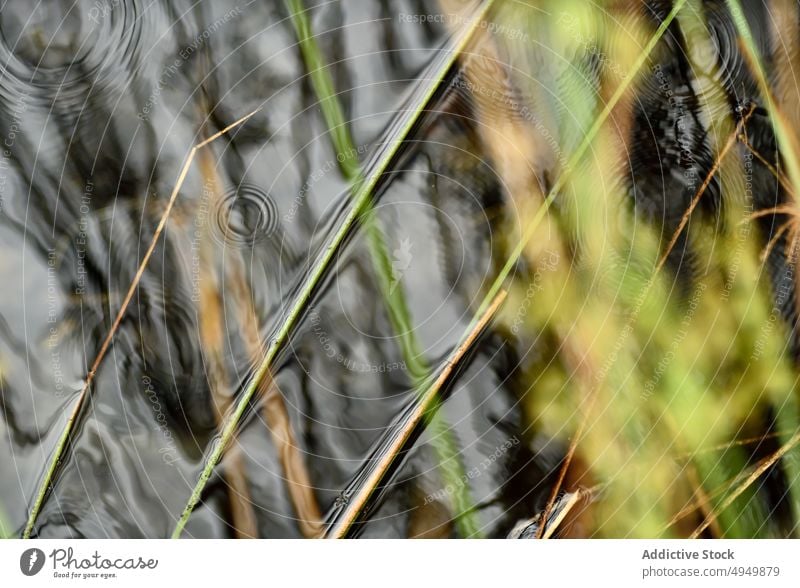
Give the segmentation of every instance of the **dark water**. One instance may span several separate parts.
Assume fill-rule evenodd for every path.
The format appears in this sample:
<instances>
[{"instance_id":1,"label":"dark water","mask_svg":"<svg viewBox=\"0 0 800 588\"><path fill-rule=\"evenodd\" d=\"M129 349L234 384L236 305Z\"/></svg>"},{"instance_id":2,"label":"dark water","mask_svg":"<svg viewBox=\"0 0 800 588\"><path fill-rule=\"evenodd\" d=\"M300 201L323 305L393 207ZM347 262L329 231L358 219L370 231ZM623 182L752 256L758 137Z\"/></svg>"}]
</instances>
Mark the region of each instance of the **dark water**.
<instances>
[{"instance_id":1,"label":"dark water","mask_svg":"<svg viewBox=\"0 0 800 588\"><path fill-rule=\"evenodd\" d=\"M218 427L215 393L230 402L248 381L312 264L349 208L350 185L341 170L283 2L99 0L74 2L6 0L0 6L0 129L4 143L0 171L0 271L4 284L0 307L0 472L0 520L7 535L20 535L57 439L148 246L191 147L255 109L254 117L199 152L179 192L177 203L95 380L90 398L33 533L40 537L169 537L190 493ZM260 537L299 537L305 534L287 465L300 457L321 515L333 509L387 427L417 397L397 337L389 320L363 233L357 231L341 252L272 371L283 409L261 397L248 413L232 453L226 454L185 531L195 537L233 537L230 472L242 471ZM411 311L412 325L429 366L440 366L459 341L503 260L493 238L503 206L501 189L468 116L472 101L450 90L437 99L381 186L375 208ZM541 509L564 448L539 436L522 415L517 367L532 351L502 332L489 332L455 384L442 411L461 452L464 470L482 472L468 483L483 535L505 537L515 524ZM440 23L407 23L398 15L439 13L437 1L348 1L307 3L360 159L365 165L393 139L393 123L435 70L452 32ZM651 71L641 83L641 143L679 144L681 132L694 157L681 161L681 151L638 150L630 196L644 216L674 228L694 191L690 173L665 179L654 168L665 163L703 177L712 160L700 119L678 128L674 118L697 110L695 86L675 55L680 41L669 35L662 44L663 75ZM456 535L431 440L427 431L418 440L360 534L371 537L405 537L435 527L442 536ZM730 23L716 16L711 19L718 43L712 73L730 89L732 109L756 94L737 52ZM275 436L288 427L292 433L290 458ZM676 91L677 102L668 102L660 90L662 75ZM655 2L648 13L656 23L669 7ZM774 141L769 131L755 125L764 146ZM775 197L764 174L765 200ZM687 263L677 247L675 265ZM722 3L709 3L713 15Z\"/></svg>"},{"instance_id":2,"label":"dark water","mask_svg":"<svg viewBox=\"0 0 800 588\"><path fill-rule=\"evenodd\" d=\"M181 189L177 204L95 381L90 401L34 531L40 537L157 537L169 535L195 481L215 429L212 386L232 397L253 372L258 342L268 340L308 268L347 209L349 197L283 3L187 2L19 2L2 4L1 38L3 131L10 143L2 168L3 319L2 515L8 533L20 533L60 431L142 258L191 146L257 108L259 112L241 128L215 142L196 159ZM383 431L415 394L377 287L364 240L357 234L343 251L273 372L321 513L330 509ZM480 158L463 154L479 150L461 119L442 111L427 117L421 133L428 142L413 146L388 179L375 210L400 268L415 331L429 365L437 366L460 339L472 316L482 284L492 275L491 209L497 205L495 178ZM385 4L358 2L322 3L312 11L318 42L331 67L360 160L366 161L383 146L398 111L406 106L451 34L444 27L404 24L397 14L435 12L436 7L417 2ZM446 410L469 465L508 440L521 422L511 394L502 393L502 344L490 340ZM299 537L298 518L286 489L286 476L258 402L237 439L260 536ZM368 535L406 536L409 495L422 497L439 489L434 457L422 439ZM213 480L186 531L195 536L230 536L228 495L224 477ZM483 477L473 490L477 502L490 502L503 478L499 470ZM481 514L487 533L503 534L502 508L487 506Z\"/></svg>"}]
</instances>

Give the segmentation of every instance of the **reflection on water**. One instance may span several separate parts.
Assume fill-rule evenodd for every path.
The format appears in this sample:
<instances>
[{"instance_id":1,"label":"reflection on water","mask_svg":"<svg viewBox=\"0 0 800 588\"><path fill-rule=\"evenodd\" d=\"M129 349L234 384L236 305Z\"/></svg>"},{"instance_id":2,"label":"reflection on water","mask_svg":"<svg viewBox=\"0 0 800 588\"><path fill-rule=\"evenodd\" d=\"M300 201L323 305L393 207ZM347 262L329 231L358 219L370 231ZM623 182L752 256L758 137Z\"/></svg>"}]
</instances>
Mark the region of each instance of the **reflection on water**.
<instances>
[{"instance_id":1,"label":"reflection on water","mask_svg":"<svg viewBox=\"0 0 800 588\"><path fill-rule=\"evenodd\" d=\"M231 398L250 373L282 307L348 205L348 190L306 76L286 9L279 3L158 3L122 0L113 2L5 3L1 20L3 136L8 139L2 170L4 273L12 284L3 300L3 441L6 458L2 511L11 532L20 531L67 414L145 252L190 147L256 107L261 110L246 124L211 145L190 169L170 219L93 385L90 408L74 433L69 454L35 529L39 536L166 536L172 531L216 427L215 404ZM275 380L320 509L327 510L385 426L413 396L402 357L380 301L362 242L357 237L337 260L335 270L275 372ZM463 142L465 129L442 118L429 132L442 146L423 147L393 174L377 209L413 311L414 326L432 364L441 360L467 323L480 285L491 270L491 223L485 212L495 190L490 170L477 165L454 181ZM340 95L360 160L373 154L449 34L443 27L404 24L390 7L369 2L343 2L312 7L313 22ZM268 420L259 408L240 434L241 459L262 536L293 536L301 534L283 462L267 430ZM230 508L226 484L213 482L188 531L198 536L228 536ZM422 3L407 10L433 11Z\"/></svg>"},{"instance_id":2,"label":"reflection on water","mask_svg":"<svg viewBox=\"0 0 800 588\"><path fill-rule=\"evenodd\" d=\"M253 371L313 262L350 207L350 185L338 164L354 156L366 165L392 141L397 115L411 104L459 23L407 18L443 11L437 0L306 2L317 43L327 63L355 146L355 154L336 153L284 2L95 0L45 2L6 0L0 13L0 244L4 295L0 303L0 468L0 521L6 535L20 534L60 434L152 238L192 147L254 110L252 118L197 152L162 235L91 388L91 395L33 532L40 537L169 537L224 419ZM250 533L266 537L307 537L319 532L318 520L348 499L345 491L386 430L416 397L399 335L387 313L365 234L355 230L274 366L270 388L259 395L185 531L199 537L241 536L240 523L250 515ZM564 164L558 145L572 139L519 104L555 114L564 106L543 95L545 86L565 82L525 37L497 28L513 67L529 67L541 84L499 71L454 71L380 186L374 208L390 255L391 288L402 287L424 361L439 367L458 343L508 252L498 249L506 175L479 125L530 124L545 133L533 176L546 188ZM460 451L461 483L472 498L483 535L501 537L543 508L565 449L530 426L521 402L527 390L516 369L538 353L495 331L486 336L450 391L442 412ZM664 63L640 81L631 197L643 217L658 219L671 232L712 161L695 95L699 84L748 85L730 21L711 3L712 58L700 76L671 60L675 39L664 40ZM450 497L460 490L443 483L431 431L423 431L358 534L369 537L455 536ZM589 86L599 87L599 67L589 51L580 56ZM473 85L488 75L508 82L489 96ZM659 171L665 163L685 173L664 178ZM478 2L456 3L467 15ZM659 120L657 133L644 122ZM672 261L682 263L680 245Z\"/></svg>"}]
</instances>

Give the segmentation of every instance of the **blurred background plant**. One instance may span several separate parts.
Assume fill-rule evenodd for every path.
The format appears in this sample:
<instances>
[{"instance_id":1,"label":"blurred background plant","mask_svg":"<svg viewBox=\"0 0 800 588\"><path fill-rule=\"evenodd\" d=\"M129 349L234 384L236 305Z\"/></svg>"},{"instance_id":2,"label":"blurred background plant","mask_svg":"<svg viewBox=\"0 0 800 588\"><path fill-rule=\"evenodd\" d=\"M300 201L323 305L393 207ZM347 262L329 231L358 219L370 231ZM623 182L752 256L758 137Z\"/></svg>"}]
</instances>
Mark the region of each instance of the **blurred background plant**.
<instances>
[{"instance_id":1,"label":"blurred background plant","mask_svg":"<svg viewBox=\"0 0 800 588\"><path fill-rule=\"evenodd\" d=\"M787 79L796 60L797 30L784 24L798 22L797 3L764 5L748 4L748 20L760 19L762 45L748 57L739 54L738 39L749 33L732 25L727 9L742 14L737 2L686 2L638 72L635 63L671 6L665 3L612 2L592 6L582 2L562 2L509 8L508 27L526 23L529 38L540 40L548 56L498 34L507 46L510 77L522 91L524 107L534 122L516 119L527 130L504 134L510 143L497 153L519 153L506 183L517 212L510 220L523 230L546 203L548 216L527 241L507 309L524 309L523 327L509 319L524 348L540 350L523 363L526 414L535 430L569 447L545 514L561 489L596 488L580 535L616 537L782 537L796 534L799 512L797 354L793 333L796 318L795 243L783 225L793 214L790 194L776 176L795 152L775 147L795 143L788 120L796 116L797 98L776 100L772 81ZM608 113L585 156L559 170L558 155L572 156L603 112ZM530 283L547 262L547 251L558 251L559 264L537 286L532 304ZM768 83L759 84L759 60L768 46L780 57L769 56ZM563 178L558 193L547 199L554 177ZM539 181L513 181L530 170ZM756 141L763 156L755 159L749 148ZM517 139L527 133L538 134L537 140Z\"/></svg>"}]
</instances>

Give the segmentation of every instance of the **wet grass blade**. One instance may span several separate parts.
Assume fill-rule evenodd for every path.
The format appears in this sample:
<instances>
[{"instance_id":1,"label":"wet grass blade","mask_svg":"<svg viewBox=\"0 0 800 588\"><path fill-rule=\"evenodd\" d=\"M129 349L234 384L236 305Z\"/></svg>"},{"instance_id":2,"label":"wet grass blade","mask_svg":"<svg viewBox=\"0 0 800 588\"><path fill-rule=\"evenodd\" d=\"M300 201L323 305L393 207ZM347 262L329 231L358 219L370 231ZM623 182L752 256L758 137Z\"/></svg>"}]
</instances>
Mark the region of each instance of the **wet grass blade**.
<instances>
[{"instance_id":1,"label":"wet grass blade","mask_svg":"<svg viewBox=\"0 0 800 588\"><path fill-rule=\"evenodd\" d=\"M392 264L379 221L370 203L366 208L362 225L381 293L394 333L398 340L406 368L418 393L422 396L432 370L425 360L415 333L402 282L394 279ZM364 182L357 155L358 151L352 138L325 61L313 35L303 0L286 0L313 88L322 110L342 173L356 187ZM431 443L435 452L445 486L456 488L452 499L456 525L461 536L474 537L479 535L479 528L468 486L460 483L465 473L457 445L449 426L439 411L427 412L430 427L434 432Z\"/></svg>"},{"instance_id":2,"label":"wet grass blade","mask_svg":"<svg viewBox=\"0 0 800 588\"><path fill-rule=\"evenodd\" d=\"M434 382L423 392L411 410L404 418L397 428L392 428L380 444L376 454L379 458L374 462L368 463L366 475L347 503L342 512L330 526L326 533L325 538L344 538L360 514L366 507L369 499L384 480L392 464L405 447L413 432L430 412L435 410L440 400L440 392L448 383L463 359L474 346L480 335L488 325L499 309L506 297L506 292L502 289L474 326L467 330L461 342L448 358Z\"/></svg>"},{"instance_id":3,"label":"wet grass blade","mask_svg":"<svg viewBox=\"0 0 800 588\"><path fill-rule=\"evenodd\" d=\"M310 27L308 15L302 0L286 0L311 83L321 108L341 172L354 187L352 198L358 197L357 187L363 185L366 181L359 165L356 148L343 113L343 109L335 91L335 87ZM361 224L367 236L367 242L390 319L400 341L404 358L415 385L419 385L428 377L430 370L421 359L419 345L414 335L409 311L401 284L393 284L391 260L381 230L368 202L364 208Z\"/></svg>"},{"instance_id":4,"label":"wet grass blade","mask_svg":"<svg viewBox=\"0 0 800 588\"><path fill-rule=\"evenodd\" d=\"M462 34L443 50L445 55L432 77L431 83L419 92L415 107L402 113L393 130L386 148L375 159L375 164L362 182L355 185L353 191L355 195L350 210L332 236L321 254L308 274L270 343L260 365L251 378L210 450L201 473L172 534L173 539L180 536L223 454L233 438L250 403L256 394L262 380L268 376L273 362L293 331L297 323L307 310L313 294L322 280L327 274L342 245L356 224L362 220L378 183L399 151L404 140L408 137L430 102L439 90L442 82L464 48L495 1L487 0L469 20ZM490 300L479 315L483 313L490 304ZM493 296L499 291L499 286Z\"/></svg>"},{"instance_id":5,"label":"wet grass blade","mask_svg":"<svg viewBox=\"0 0 800 588\"><path fill-rule=\"evenodd\" d=\"M88 398L94 378L108 350L137 289L148 263L163 231L194 159L200 150L228 132L242 124L258 111L254 111L246 115L217 133L192 147L182 169L152 238L111 327L101 346L84 382L82 389L58 440L52 457L37 492L36 498L29 514L22 538L29 538L32 532L42 506L54 481L70 440L75 425Z\"/></svg>"}]
</instances>

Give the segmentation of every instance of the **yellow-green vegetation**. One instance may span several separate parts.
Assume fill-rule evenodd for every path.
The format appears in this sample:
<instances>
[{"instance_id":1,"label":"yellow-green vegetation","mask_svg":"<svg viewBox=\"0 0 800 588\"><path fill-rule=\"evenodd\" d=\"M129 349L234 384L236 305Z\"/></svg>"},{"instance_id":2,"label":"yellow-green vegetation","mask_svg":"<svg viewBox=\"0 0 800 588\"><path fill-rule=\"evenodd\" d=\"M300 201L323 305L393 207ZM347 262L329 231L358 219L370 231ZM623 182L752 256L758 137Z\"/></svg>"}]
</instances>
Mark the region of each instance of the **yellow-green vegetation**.
<instances>
[{"instance_id":1,"label":"yellow-green vegetation","mask_svg":"<svg viewBox=\"0 0 800 588\"><path fill-rule=\"evenodd\" d=\"M575 449L567 467L582 471L569 484L597 487L591 534L610 537L667 537L706 534L728 537L782 536L758 490L769 467L778 462L788 481L794 521L800 520L797 369L788 346L788 328L779 311L781 292L773 289L762 255L766 242L754 225L751 180L753 161L741 140L747 126L733 119L722 89L705 69L715 65L700 59L712 46L699 2L687 2L677 14L677 24L686 40L693 75L700 79L698 100L716 161L708 178L696 177L696 203L705 198L711 176L719 183L723 205L713 220L690 208L677 230L668 230L637 216L625 187L630 185L632 141L629 132L639 79L655 71L666 49L657 44L643 65L637 61L648 54L646 42L659 33L638 13L621 9L619 2L596 6L581 2L547 3L545 9L521 11L512 17L538 31L550 31L542 49L556 87L546 87L529 77L536 72L516 70L517 84L530 89L531 112L547 112L544 124L571 165L559 171L558 190L516 222L525 228L539 222L521 253L530 263L529 275L517 277L504 315L523 343L544 349L525 369L527 415L535 429ZM662 262L678 231L685 231L695 263L683 276ZM781 452L754 462L747 451L774 434ZM507 39L509 55L529 54L532 48ZM545 250L562 252L559 262L545 271ZM788 146L791 129L779 128L779 142ZM787 280L793 283L794 260L789 258ZM544 229L539 216L544 208L549 221ZM532 194L514 194L514 202L530 198ZM774 414L774 431L764 428ZM538 270L536 289L529 287ZM521 325L518 310L526 308ZM772 116L778 126L784 118Z\"/></svg>"}]
</instances>

